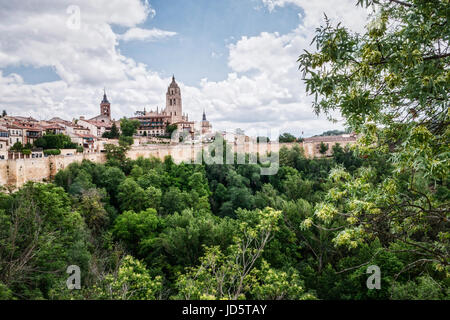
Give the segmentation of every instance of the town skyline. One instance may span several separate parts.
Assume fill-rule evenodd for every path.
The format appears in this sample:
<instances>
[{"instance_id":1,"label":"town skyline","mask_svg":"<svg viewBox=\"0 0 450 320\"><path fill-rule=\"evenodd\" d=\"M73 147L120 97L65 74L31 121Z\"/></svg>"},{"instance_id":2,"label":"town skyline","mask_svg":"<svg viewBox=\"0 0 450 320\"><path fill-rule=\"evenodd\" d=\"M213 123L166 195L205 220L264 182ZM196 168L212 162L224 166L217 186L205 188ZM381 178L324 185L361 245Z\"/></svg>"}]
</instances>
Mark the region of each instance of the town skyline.
<instances>
[{"instance_id":1,"label":"town skyline","mask_svg":"<svg viewBox=\"0 0 450 320\"><path fill-rule=\"evenodd\" d=\"M360 29L365 20L363 11L358 11L351 0L343 1L340 7L331 9L326 1L318 1L314 6L303 0L276 1L260 0L216 2L199 10L200 2L174 0L170 2L133 0L126 5L97 2L93 5L86 1L48 1L38 7L32 1L25 5L21 3L2 6L2 21L0 27L0 109L6 109L9 114L45 119L56 116L69 120L83 114L88 118L97 114L97 101L105 86L110 100L114 102L112 112L116 118L132 115L139 110L165 106L164 96L160 94L174 73L184 94L185 109L189 111L191 119L200 120L204 109L218 130L233 128L250 129L276 128L281 132L290 132L297 136L311 136L327 130L343 128L344 122L333 124L323 116L317 117L311 107L312 97L306 96L297 63L298 54L308 47L316 24L322 22L324 11L332 19L344 20L352 28ZM208 19L202 23L193 18L204 16ZM216 18L222 14L225 22L221 22ZM115 17L114 12L121 12L121 18ZM29 30L35 30L31 39ZM188 15L179 14L183 9Z\"/></svg>"}]
</instances>

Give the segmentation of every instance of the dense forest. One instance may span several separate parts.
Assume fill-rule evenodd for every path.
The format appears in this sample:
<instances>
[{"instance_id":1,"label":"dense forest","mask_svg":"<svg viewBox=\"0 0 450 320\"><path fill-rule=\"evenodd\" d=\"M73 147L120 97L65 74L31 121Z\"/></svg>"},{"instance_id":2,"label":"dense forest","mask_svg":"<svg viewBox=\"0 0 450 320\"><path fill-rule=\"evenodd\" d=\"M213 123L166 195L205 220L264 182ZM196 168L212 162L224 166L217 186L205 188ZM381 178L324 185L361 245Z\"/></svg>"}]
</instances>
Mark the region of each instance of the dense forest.
<instances>
[{"instance_id":1,"label":"dense forest","mask_svg":"<svg viewBox=\"0 0 450 320\"><path fill-rule=\"evenodd\" d=\"M339 191L339 181L330 176L339 168L355 174L371 171L369 184L379 182L392 170L384 156L368 159L355 156L353 151L339 146L333 148L333 158L309 160L305 158L300 147L280 150L280 169L276 176L260 176L258 165L201 165L175 164L169 156L163 161L153 158L118 162L112 158L105 164L97 164L87 161L71 164L68 168L57 173L53 183L29 183L13 194L1 194L0 205L0 293L1 298L36 299L258 299L382 299L443 298L447 296L445 277L437 271L419 266L404 270L417 256L405 251L408 246L400 241L378 238L356 247L336 246L335 236L346 223L337 220L328 228L306 226L313 223L314 213L325 198ZM74 264L81 268L82 281L81 290L68 290L66 286L66 267ZM382 290L368 290L366 286L368 264L380 266L382 273Z\"/></svg>"},{"instance_id":2,"label":"dense forest","mask_svg":"<svg viewBox=\"0 0 450 320\"><path fill-rule=\"evenodd\" d=\"M299 146L279 151L280 166L277 175L260 175L260 165L245 164L211 165L175 164L171 158L130 160L125 157L131 135L121 139L121 146L109 146L106 164L84 163L73 164L56 174L52 182L27 184L17 191L0 193L0 299L370 299L448 299L450 295L449 226L450 211L449 168L450 140L448 99L450 79L448 1L429 0L393 1L358 0L358 5L376 8L364 34L353 33L340 24L334 25L325 17L324 25L318 27L313 41L316 51L303 53L298 60L308 94L314 95L313 110L331 116L335 110L340 111L350 129L358 133L358 145L351 149L337 145L329 158L307 159ZM68 290L66 269L72 264L81 268L81 290ZM381 273L381 286L373 290L367 287L369 266L377 266Z\"/></svg>"}]
</instances>

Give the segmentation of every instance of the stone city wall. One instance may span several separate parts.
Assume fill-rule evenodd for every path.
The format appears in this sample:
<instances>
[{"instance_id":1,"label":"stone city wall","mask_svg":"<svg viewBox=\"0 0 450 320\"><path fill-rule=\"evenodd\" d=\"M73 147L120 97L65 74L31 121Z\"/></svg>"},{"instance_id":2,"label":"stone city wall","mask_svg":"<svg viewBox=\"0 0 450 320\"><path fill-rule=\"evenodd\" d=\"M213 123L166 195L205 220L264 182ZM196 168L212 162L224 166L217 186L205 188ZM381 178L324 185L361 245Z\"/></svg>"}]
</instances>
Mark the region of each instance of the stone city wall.
<instances>
[{"instance_id":1,"label":"stone city wall","mask_svg":"<svg viewBox=\"0 0 450 320\"><path fill-rule=\"evenodd\" d=\"M11 160L0 160L0 186L4 186L9 185L17 188L29 181L35 181L35 182L51 180L59 170L65 169L70 163L79 162L86 159L96 163L102 163L106 161L106 157L105 153L86 153L82 154L52 156L41 158L35 158ZM178 163L183 161L188 162L194 161L199 153L202 149L202 145L149 145L147 146L134 147L126 154L130 159L135 160L140 157L148 158L155 157L162 160L169 155ZM242 146L233 145L233 151L241 153L257 153L264 154L267 152L278 152L282 145L289 148L296 144L256 144L252 145L247 143ZM211 145L204 145L203 148L207 149ZM296 145L302 146L300 143Z\"/></svg>"}]
</instances>

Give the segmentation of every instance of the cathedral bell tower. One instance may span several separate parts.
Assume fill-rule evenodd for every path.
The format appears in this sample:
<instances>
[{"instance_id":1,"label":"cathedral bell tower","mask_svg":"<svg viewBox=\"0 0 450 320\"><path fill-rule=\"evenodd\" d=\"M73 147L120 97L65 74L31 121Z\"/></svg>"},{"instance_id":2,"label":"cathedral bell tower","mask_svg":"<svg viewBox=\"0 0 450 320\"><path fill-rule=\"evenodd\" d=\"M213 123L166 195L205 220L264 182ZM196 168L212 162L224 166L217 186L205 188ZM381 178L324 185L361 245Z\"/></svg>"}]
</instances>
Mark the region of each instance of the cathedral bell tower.
<instances>
[{"instance_id":1,"label":"cathedral bell tower","mask_svg":"<svg viewBox=\"0 0 450 320\"><path fill-rule=\"evenodd\" d=\"M167 115L171 116L172 122L181 121L183 117L182 110L182 103L181 92L179 87L175 80L175 78L173 75L172 81L168 88L166 95L166 107L165 111Z\"/></svg>"}]
</instances>

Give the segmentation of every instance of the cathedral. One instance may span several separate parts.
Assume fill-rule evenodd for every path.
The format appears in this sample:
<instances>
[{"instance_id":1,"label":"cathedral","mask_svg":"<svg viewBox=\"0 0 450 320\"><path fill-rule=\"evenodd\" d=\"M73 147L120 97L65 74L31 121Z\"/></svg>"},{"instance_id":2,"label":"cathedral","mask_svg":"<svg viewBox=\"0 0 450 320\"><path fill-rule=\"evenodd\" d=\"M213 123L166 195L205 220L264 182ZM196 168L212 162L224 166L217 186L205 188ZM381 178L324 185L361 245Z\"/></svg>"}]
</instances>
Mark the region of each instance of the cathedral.
<instances>
[{"instance_id":1,"label":"cathedral","mask_svg":"<svg viewBox=\"0 0 450 320\"><path fill-rule=\"evenodd\" d=\"M166 93L166 105L164 109L160 111L159 109L148 111L145 110L136 112L136 116L131 118L140 121L140 126L137 133L142 136L162 136L167 135L166 129L168 125L176 125L178 130L178 131L187 133L191 135L195 134L195 124L193 121L189 121L188 114L183 113L181 91L176 81L174 75ZM201 123L201 134L209 133L211 130L211 125L206 119L205 113L203 113L203 119Z\"/></svg>"}]
</instances>

